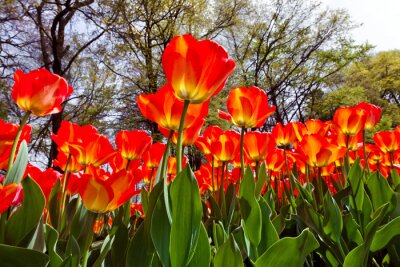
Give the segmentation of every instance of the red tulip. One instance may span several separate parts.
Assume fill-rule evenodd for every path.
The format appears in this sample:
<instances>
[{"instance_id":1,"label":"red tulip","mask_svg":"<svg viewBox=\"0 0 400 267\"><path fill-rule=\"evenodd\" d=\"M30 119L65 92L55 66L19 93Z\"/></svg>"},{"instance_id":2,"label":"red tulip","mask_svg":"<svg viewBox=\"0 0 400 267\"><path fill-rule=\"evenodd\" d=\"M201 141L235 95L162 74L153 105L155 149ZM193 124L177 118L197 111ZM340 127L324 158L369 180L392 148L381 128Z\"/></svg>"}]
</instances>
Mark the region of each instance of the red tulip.
<instances>
[{"instance_id":1,"label":"red tulip","mask_svg":"<svg viewBox=\"0 0 400 267\"><path fill-rule=\"evenodd\" d=\"M41 68L43 69L34 70L26 74L24 74L21 70L17 70L14 75L14 79L15 83L12 89L12 97L18 106L23 110L31 113L37 116L43 116L51 114L58 113L62 110L62 104L69 96L73 91L72 87L68 85L65 79L55 74L50 73L47 69Z\"/></svg>"},{"instance_id":2,"label":"red tulip","mask_svg":"<svg viewBox=\"0 0 400 267\"><path fill-rule=\"evenodd\" d=\"M384 152L393 152L399 149L400 147L400 133L396 131L389 131L387 132L376 132L374 135L374 141L377 146Z\"/></svg>"},{"instance_id":3,"label":"red tulip","mask_svg":"<svg viewBox=\"0 0 400 267\"><path fill-rule=\"evenodd\" d=\"M228 130L219 136L217 140L212 143L211 148L212 153L216 159L223 162L227 162L233 160L236 156L236 154L239 150L240 138L240 134L232 130Z\"/></svg>"},{"instance_id":4,"label":"red tulip","mask_svg":"<svg viewBox=\"0 0 400 267\"><path fill-rule=\"evenodd\" d=\"M346 151L346 147L339 147L335 145L331 144L324 138L317 134L313 134L304 136L299 145L299 151L301 151L308 165L312 167L323 167L327 166L345 155Z\"/></svg>"},{"instance_id":5,"label":"red tulip","mask_svg":"<svg viewBox=\"0 0 400 267\"><path fill-rule=\"evenodd\" d=\"M365 110L351 107L343 107L339 108L335 111L334 118L334 123L343 134L348 135L356 135L364 129L366 120L367 118L367 114Z\"/></svg>"},{"instance_id":6,"label":"red tulip","mask_svg":"<svg viewBox=\"0 0 400 267\"><path fill-rule=\"evenodd\" d=\"M227 103L227 107L229 114L224 112L220 110L218 112L220 117L227 120L231 121L235 125L239 127L252 128L257 127L261 127L265 122L268 117L275 111L276 107L274 106L269 106L267 96L265 92L257 87L253 86L254 87L247 88L241 87L232 89L228 96Z\"/></svg>"},{"instance_id":7,"label":"red tulip","mask_svg":"<svg viewBox=\"0 0 400 267\"><path fill-rule=\"evenodd\" d=\"M372 104L361 102L354 107L357 109L363 109L366 113L366 117L365 128L366 130L370 130L374 128L374 127L379 121L381 116L382 110L381 108Z\"/></svg>"},{"instance_id":8,"label":"red tulip","mask_svg":"<svg viewBox=\"0 0 400 267\"><path fill-rule=\"evenodd\" d=\"M24 176L28 175L38 184L42 191L47 201L48 201L48 199L52 189L56 183L58 179L60 179L61 175L60 173L56 171L51 168L44 170L46 171L41 171L40 169L35 166L28 164L26 171Z\"/></svg>"},{"instance_id":9,"label":"red tulip","mask_svg":"<svg viewBox=\"0 0 400 267\"><path fill-rule=\"evenodd\" d=\"M122 157L128 160L133 160L140 159L145 150L151 145L152 139L146 132L141 130L137 130L129 131L124 130L119 132L116 136L116 140L115 141L117 146L121 153Z\"/></svg>"},{"instance_id":10,"label":"red tulip","mask_svg":"<svg viewBox=\"0 0 400 267\"><path fill-rule=\"evenodd\" d=\"M196 104L208 101L210 97L218 93L223 87L228 77L233 71L235 67L234 61L228 58L228 54L224 49L214 41L208 40L197 41L193 36L186 34L186 35L174 37L165 49L162 58L162 63L168 82L173 88L175 96L181 100L188 100L192 103Z\"/></svg>"},{"instance_id":11,"label":"red tulip","mask_svg":"<svg viewBox=\"0 0 400 267\"><path fill-rule=\"evenodd\" d=\"M253 131L255 132L247 132L244 137L244 150L247 156L250 160L257 161L261 161L265 160L269 152L273 149L274 143L272 139L271 133Z\"/></svg>"},{"instance_id":12,"label":"red tulip","mask_svg":"<svg viewBox=\"0 0 400 267\"><path fill-rule=\"evenodd\" d=\"M207 127L203 133L203 135L199 137L195 143L196 146L206 155L210 155L211 153L211 146L213 142L217 141L219 137L223 132L221 128L217 126L212 125L208 127Z\"/></svg>"},{"instance_id":13,"label":"red tulip","mask_svg":"<svg viewBox=\"0 0 400 267\"><path fill-rule=\"evenodd\" d=\"M280 147L285 147L291 144L295 141L296 137L295 132L293 129L292 123L289 123L283 127L282 124L278 122L274 128L272 130L272 136L275 141L276 145Z\"/></svg>"},{"instance_id":14,"label":"red tulip","mask_svg":"<svg viewBox=\"0 0 400 267\"><path fill-rule=\"evenodd\" d=\"M169 85L165 85L158 90L155 94L148 94L150 95L142 94L137 97L137 103L140 110L144 117L152 121L157 123L160 127L177 132L179 128L180 121L184 105L184 103L175 97L171 88ZM184 129L188 128L195 124L197 120L203 119L208 114L208 102L196 105L189 105L184 123Z\"/></svg>"},{"instance_id":15,"label":"red tulip","mask_svg":"<svg viewBox=\"0 0 400 267\"><path fill-rule=\"evenodd\" d=\"M160 162L166 148L166 144L160 143L156 143L151 145L143 155L142 158L145 166L149 169L155 168L159 166Z\"/></svg>"},{"instance_id":16,"label":"red tulip","mask_svg":"<svg viewBox=\"0 0 400 267\"><path fill-rule=\"evenodd\" d=\"M0 186L0 214L7 210L13 203L18 191L18 185L14 183L3 186L1 183Z\"/></svg>"},{"instance_id":17,"label":"red tulip","mask_svg":"<svg viewBox=\"0 0 400 267\"><path fill-rule=\"evenodd\" d=\"M12 147L15 137L19 128L19 124L7 123L0 119L0 130L1 128L0 135L0 169L4 169L7 167ZM19 147L20 143L24 140L27 142L30 142L31 125L24 125L17 147Z\"/></svg>"},{"instance_id":18,"label":"red tulip","mask_svg":"<svg viewBox=\"0 0 400 267\"><path fill-rule=\"evenodd\" d=\"M79 189L79 193L82 199L82 203L87 209L98 213L102 213L114 210L129 200L134 195L138 193L134 187L135 186L133 174L124 170L112 174L102 173L98 174L98 170L90 170L88 174L82 175L81 182Z\"/></svg>"}]
</instances>

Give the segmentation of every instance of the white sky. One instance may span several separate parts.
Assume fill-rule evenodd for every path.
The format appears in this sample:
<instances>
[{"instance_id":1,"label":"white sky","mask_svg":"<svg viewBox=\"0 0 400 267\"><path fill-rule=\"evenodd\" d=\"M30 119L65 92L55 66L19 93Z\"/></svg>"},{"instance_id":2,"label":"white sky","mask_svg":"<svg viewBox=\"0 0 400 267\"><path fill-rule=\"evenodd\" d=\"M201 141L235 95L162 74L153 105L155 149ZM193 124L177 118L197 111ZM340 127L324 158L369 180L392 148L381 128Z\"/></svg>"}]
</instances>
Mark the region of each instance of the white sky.
<instances>
[{"instance_id":1,"label":"white sky","mask_svg":"<svg viewBox=\"0 0 400 267\"><path fill-rule=\"evenodd\" d=\"M358 23L362 23L361 26L353 31L353 37L357 43L363 43L367 42L372 45L375 45L375 51L379 51L395 49L400 49L400 0L320 0L331 8L343 8L348 10L352 20Z\"/></svg>"}]
</instances>

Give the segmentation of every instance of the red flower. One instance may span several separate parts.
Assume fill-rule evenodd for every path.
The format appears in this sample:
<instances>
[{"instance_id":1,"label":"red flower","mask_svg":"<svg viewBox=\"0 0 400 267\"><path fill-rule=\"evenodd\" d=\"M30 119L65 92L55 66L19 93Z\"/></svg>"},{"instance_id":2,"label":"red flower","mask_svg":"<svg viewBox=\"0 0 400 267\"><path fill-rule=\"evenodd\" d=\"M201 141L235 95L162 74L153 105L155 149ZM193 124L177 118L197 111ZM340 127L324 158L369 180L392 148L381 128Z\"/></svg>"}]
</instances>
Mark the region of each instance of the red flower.
<instances>
[{"instance_id":1,"label":"red flower","mask_svg":"<svg viewBox=\"0 0 400 267\"><path fill-rule=\"evenodd\" d=\"M185 129L182 133L182 145L185 146L189 146L195 143L199 136L201 129L205 123L205 119L199 119L190 127ZM161 132L165 137L169 138L170 134L171 131L168 130L160 127L159 128ZM171 139L174 144L177 144L178 134L177 132L174 132Z\"/></svg>"},{"instance_id":2,"label":"red flower","mask_svg":"<svg viewBox=\"0 0 400 267\"><path fill-rule=\"evenodd\" d=\"M16 135L19 128L18 124L9 123L3 122L5 121L0 120L0 130L1 128L0 135L0 169L4 169L7 167L11 151L12 146ZM17 148L20 144L24 139L26 142L30 142L31 125L24 125L19 142Z\"/></svg>"},{"instance_id":3,"label":"red flower","mask_svg":"<svg viewBox=\"0 0 400 267\"><path fill-rule=\"evenodd\" d=\"M135 181L132 173L123 170L119 172L111 174L103 173L102 172L98 173L98 170L89 170L89 174L82 175L81 180L81 184L79 187L79 193L82 199L82 203L87 209L98 213L102 213L114 210L129 200L134 195L139 192L134 189Z\"/></svg>"},{"instance_id":4,"label":"red flower","mask_svg":"<svg viewBox=\"0 0 400 267\"><path fill-rule=\"evenodd\" d=\"M272 138L271 133L253 131L255 132L247 132L244 137L244 150L247 156L250 160L257 161L261 161L265 160L268 154L273 148L274 144Z\"/></svg>"},{"instance_id":5,"label":"red flower","mask_svg":"<svg viewBox=\"0 0 400 267\"><path fill-rule=\"evenodd\" d=\"M72 87L67 84L66 80L59 76L51 73L43 67L42 69L34 70L26 74L24 74L21 70L17 70L14 75L15 83L12 90L12 97L16 103L22 110L31 112L34 115L39 116L43 116L51 114L58 113L62 110L62 104L69 96L73 91Z\"/></svg>"},{"instance_id":6,"label":"red flower","mask_svg":"<svg viewBox=\"0 0 400 267\"><path fill-rule=\"evenodd\" d=\"M399 149L400 147L400 133L396 131L389 131L387 132L376 132L374 135L374 141L377 146L384 152L393 152Z\"/></svg>"},{"instance_id":7,"label":"red flower","mask_svg":"<svg viewBox=\"0 0 400 267\"><path fill-rule=\"evenodd\" d=\"M69 144L71 153L73 156L77 158L78 162L82 165L86 166L90 164L94 165L96 167L108 162L110 158L116 154L116 152L107 137L96 133L96 134L89 135L85 136L85 138L82 143L77 143Z\"/></svg>"},{"instance_id":8,"label":"red flower","mask_svg":"<svg viewBox=\"0 0 400 267\"><path fill-rule=\"evenodd\" d=\"M0 186L0 214L7 210L13 203L14 200L18 192L18 185L14 183L13 183L5 186L4 187L1 183Z\"/></svg>"},{"instance_id":9,"label":"red flower","mask_svg":"<svg viewBox=\"0 0 400 267\"><path fill-rule=\"evenodd\" d=\"M208 127L207 127L203 133L203 135L199 137L195 143L196 146L206 155L210 155L211 153L211 146L213 142L217 141L219 137L223 132L221 128L217 126L212 125Z\"/></svg>"},{"instance_id":10,"label":"red flower","mask_svg":"<svg viewBox=\"0 0 400 267\"><path fill-rule=\"evenodd\" d=\"M210 97L218 93L223 87L228 77L233 71L235 67L234 61L228 58L227 52L219 45L215 42L210 40L197 41L193 36L186 34L186 35L174 37L165 49L162 58L162 63L168 82L173 88L175 96L181 100L188 100L192 103L203 103L210 99Z\"/></svg>"},{"instance_id":11,"label":"red flower","mask_svg":"<svg viewBox=\"0 0 400 267\"><path fill-rule=\"evenodd\" d=\"M118 148L121 152L122 157L128 160L133 160L140 159L145 150L151 145L152 139L146 132L141 130L137 130L129 131L124 130L119 132L116 136L116 140L115 141Z\"/></svg>"},{"instance_id":12,"label":"red flower","mask_svg":"<svg viewBox=\"0 0 400 267\"><path fill-rule=\"evenodd\" d=\"M166 148L166 145L162 143L155 143L150 146L147 151L143 154L142 158L145 166L149 169L155 168L159 166L162 157Z\"/></svg>"},{"instance_id":13,"label":"red flower","mask_svg":"<svg viewBox=\"0 0 400 267\"><path fill-rule=\"evenodd\" d=\"M155 94L148 94L150 95L142 94L137 97L137 103L140 110L144 117L152 121L157 123L160 127L177 132L178 131L182 112L183 111L184 103L175 97L171 88L169 85L165 85L158 90ZM195 124L197 120L203 119L208 114L208 102L196 105L189 105L185 119L184 125L184 129L188 128Z\"/></svg>"},{"instance_id":14,"label":"red flower","mask_svg":"<svg viewBox=\"0 0 400 267\"><path fill-rule=\"evenodd\" d=\"M339 147L335 145L331 144L324 138L317 134L313 134L304 136L299 145L299 151L302 152L306 162L309 166L314 167L323 167L327 166L345 155L346 151L346 147Z\"/></svg>"},{"instance_id":15,"label":"red flower","mask_svg":"<svg viewBox=\"0 0 400 267\"><path fill-rule=\"evenodd\" d=\"M218 140L214 141L211 146L211 150L214 157L218 160L223 162L227 162L232 160L236 158L236 154L239 150L240 140L240 134L235 131L231 130L227 130L229 131L226 131L218 137Z\"/></svg>"},{"instance_id":16,"label":"red flower","mask_svg":"<svg viewBox=\"0 0 400 267\"><path fill-rule=\"evenodd\" d=\"M289 123L283 127L282 124L278 122L274 128L272 130L272 136L275 141L276 145L280 147L284 147L289 145L293 143L295 141L296 137L295 133L293 129L292 123Z\"/></svg>"},{"instance_id":17,"label":"red flower","mask_svg":"<svg viewBox=\"0 0 400 267\"><path fill-rule=\"evenodd\" d=\"M381 108L372 104L361 102L354 107L357 109L362 109L366 112L366 116L365 129L367 130L371 130L379 121L381 116L382 110Z\"/></svg>"},{"instance_id":18,"label":"red flower","mask_svg":"<svg viewBox=\"0 0 400 267\"><path fill-rule=\"evenodd\" d=\"M61 175L60 173L52 169L53 168L46 169L46 171L42 171L38 168L37 167L30 164L28 164L26 171L24 176L28 175L38 184L42 191L47 201L51 192L51 191L58 179L60 179Z\"/></svg>"},{"instance_id":19,"label":"red flower","mask_svg":"<svg viewBox=\"0 0 400 267\"><path fill-rule=\"evenodd\" d=\"M341 132L346 135L355 135L364 129L367 117L367 113L364 109L349 107L338 108L335 112L334 117L334 122Z\"/></svg>"},{"instance_id":20,"label":"red flower","mask_svg":"<svg viewBox=\"0 0 400 267\"><path fill-rule=\"evenodd\" d=\"M218 109L219 116L223 119L229 120L235 125L239 127L252 128L257 127L261 127L265 122L268 117L275 111L276 107L268 105L268 99L266 93L262 90L257 87L253 86L254 87L247 88L241 87L232 89L228 96L227 103L227 107L229 114L222 111Z\"/></svg>"},{"instance_id":21,"label":"red flower","mask_svg":"<svg viewBox=\"0 0 400 267\"><path fill-rule=\"evenodd\" d=\"M69 148L69 144L73 143L76 144L82 144L87 137L98 133L96 128L91 125L80 126L65 120L63 120L57 134L51 133L51 137L53 141L57 144L58 148L64 153L68 155L70 152Z\"/></svg>"}]
</instances>

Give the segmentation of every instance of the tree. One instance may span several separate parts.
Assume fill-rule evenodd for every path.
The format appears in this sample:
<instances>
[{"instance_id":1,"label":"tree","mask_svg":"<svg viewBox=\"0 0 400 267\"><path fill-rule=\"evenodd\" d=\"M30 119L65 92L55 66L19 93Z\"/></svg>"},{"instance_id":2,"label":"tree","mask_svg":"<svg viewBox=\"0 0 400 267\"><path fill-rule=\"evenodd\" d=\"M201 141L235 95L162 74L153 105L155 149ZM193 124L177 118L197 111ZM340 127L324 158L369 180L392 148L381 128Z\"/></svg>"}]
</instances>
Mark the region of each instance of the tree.
<instances>
[{"instance_id":1,"label":"tree","mask_svg":"<svg viewBox=\"0 0 400 267\"><path fill-rule=\"evenodd\" d=\"M367 56L355 62L337 74L332 81L330 90L319 99L323 100L314 104L310 109L312 114L324 119L331 119L335 109L342 105L346 105L350 106L362 101L366 101L379 106L383 109L381 122L376 126L375 131L388 130L400 124L400 51L398 50L380 52Z\"/></svg>"},{"instance_id":2,"label":"tree","mask_svg":"<svg viewBox=\"0 0 400 267\"><path fill-rule=\"evenodd\" d=\"M290 1L274 0L254 6L254 9L250 16L246 16L241 20L245 23L230 30L226 39L230 51L234 51L238 67L236 74L236 82L247 86L254 85L263 88L267 91L271 103L277 107L274 117L275 122L287 122L293 120L305 121L305 109L313 94L323 87L325 80L355 59L369 50L369 46L362 46L354 45L348 32L356 26L351 22L347 13L342 10L322 10L319 3L298 0ZM265 130L269 128L269 124L264 126Z\"/></svg>"}]
</instances>

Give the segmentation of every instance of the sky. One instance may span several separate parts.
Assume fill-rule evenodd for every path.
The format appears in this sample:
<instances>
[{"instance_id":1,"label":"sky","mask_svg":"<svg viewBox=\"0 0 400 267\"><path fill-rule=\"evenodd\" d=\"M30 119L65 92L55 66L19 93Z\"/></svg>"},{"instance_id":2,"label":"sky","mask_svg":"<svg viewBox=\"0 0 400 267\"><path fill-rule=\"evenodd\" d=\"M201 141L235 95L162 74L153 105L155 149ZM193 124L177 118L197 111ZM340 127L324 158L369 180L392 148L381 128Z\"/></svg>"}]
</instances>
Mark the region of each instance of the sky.
<instances>
[{"instance_id":1,"label":"sky","mask_svg":"<svg viewBox=\"0 0 400 267\"><path fill-rule=\"evenodd\" d=\"M348 11L353 21L363 24L361 26L353 31L353 37L357 43L363 43L367 42L372 45L376 46L374 50L376 52L395 49L400 49L400 0L320 0L330 8L342 8Z\"/></svg>"}]
</instances>

